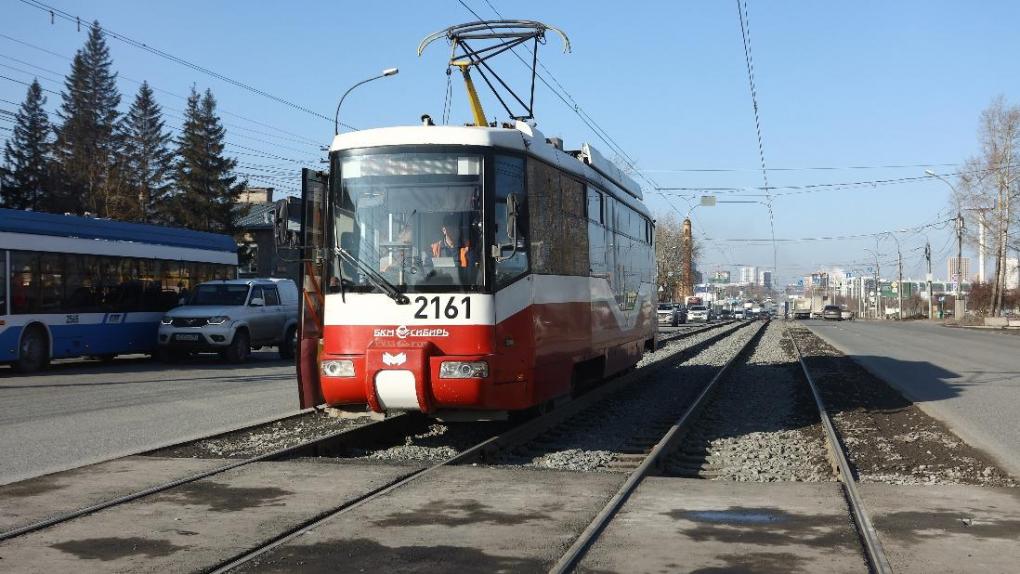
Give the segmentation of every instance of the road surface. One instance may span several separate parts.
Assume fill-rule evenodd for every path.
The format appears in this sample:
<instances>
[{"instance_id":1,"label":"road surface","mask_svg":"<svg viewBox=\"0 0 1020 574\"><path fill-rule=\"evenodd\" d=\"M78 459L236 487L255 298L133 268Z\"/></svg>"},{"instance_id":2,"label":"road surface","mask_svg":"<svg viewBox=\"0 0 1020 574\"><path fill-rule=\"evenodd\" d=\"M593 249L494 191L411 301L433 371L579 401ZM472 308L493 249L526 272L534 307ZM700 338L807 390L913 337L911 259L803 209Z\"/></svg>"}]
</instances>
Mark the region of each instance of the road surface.
<instances>
[{"instance_id":1,"label":"road surface","mask_svg":"<svg viewBox=\"0 0 1020 574\"><path fill-rule=\"evenodd\" d=\"M806 321L800 322L853 358L870 371L890 383L929 414L950 426L962 439L993 456L1014 476L1020 476L1020 337L1008 334L947 327L929 322L856 321L839 322Z\"/></svg>"},{"instance_id":2,"label":"road surface","mask_svg":"<svg viewBox=\"0 0 1020 574\"><path fill-rule=\"evenodd\" d=\"M291 413L299 410L293 363L280 361L275 352L255 352L249 364L225 365L218 357L200 358L169 366L142 358L120 358L109 364L80 361L63 361L38 375L22 376L0 365L0 484L121 456Z\"/></svg>"}]
</instances>

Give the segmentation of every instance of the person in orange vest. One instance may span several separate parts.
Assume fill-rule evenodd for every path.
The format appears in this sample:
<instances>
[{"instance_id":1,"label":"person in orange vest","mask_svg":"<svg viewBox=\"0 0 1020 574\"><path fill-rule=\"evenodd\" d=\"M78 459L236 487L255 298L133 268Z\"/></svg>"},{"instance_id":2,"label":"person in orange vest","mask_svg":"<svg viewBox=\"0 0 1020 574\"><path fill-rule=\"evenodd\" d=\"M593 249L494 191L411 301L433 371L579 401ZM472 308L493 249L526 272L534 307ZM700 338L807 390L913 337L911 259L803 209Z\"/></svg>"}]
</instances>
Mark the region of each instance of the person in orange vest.
<instances>
[{"instance_id":1,"label":"person in orange vest","mask_svg":"<svg viewBox=\"0 0 1020 574\"><path fill-rule=\"evenodd\" d=\"M474 266L474 254L468 241L461 241L459 228L451 221L447 221L443 223L441 230L443 238L431 245L433 257L452 257L459 267L465 268Z\"/></svg>"}]
</instances>

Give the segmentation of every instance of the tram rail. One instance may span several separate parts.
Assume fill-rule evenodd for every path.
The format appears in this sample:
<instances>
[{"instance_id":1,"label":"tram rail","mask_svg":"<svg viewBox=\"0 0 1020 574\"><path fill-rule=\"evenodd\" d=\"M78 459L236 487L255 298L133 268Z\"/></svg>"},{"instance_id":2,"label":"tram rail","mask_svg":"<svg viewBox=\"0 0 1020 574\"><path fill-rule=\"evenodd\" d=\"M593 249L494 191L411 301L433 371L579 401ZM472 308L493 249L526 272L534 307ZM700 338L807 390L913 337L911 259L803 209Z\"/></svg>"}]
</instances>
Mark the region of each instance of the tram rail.
<instances>
[{"instance_id":1,"label":"tram rail","mask_svg":"<svg viewBox=\"0 0 1020 574\"><path fill-rule=\"evenodd\" d=\"M399 441L403 437L427 430L429 418L413 414L400 414L342 430L258 455L234 460L218 466L98 502L70 511L57 514L0 532L0 542L12 539L204 479L259 462L302 457L327 455L352 446L370 442L374 444ZM582 395L583 400L575 399L554 411L560 417L566 416L638 379L653 375L657 368L676 361L678 357L671 355L625 375L611 379ZM143 455L185 446L307 415L315 411L306 410L246 427L237 428L139 453ZM714 323L701 327L674 331L659 339L659 348L670 342L690 337L713 329L728 328L731 323ZM484 451L492 452L497 441L485 441L480 452L469 448L453 459L472 459ZM525 424L508 432L524 427L533 428Z\"/></svg>"}]
</instances>

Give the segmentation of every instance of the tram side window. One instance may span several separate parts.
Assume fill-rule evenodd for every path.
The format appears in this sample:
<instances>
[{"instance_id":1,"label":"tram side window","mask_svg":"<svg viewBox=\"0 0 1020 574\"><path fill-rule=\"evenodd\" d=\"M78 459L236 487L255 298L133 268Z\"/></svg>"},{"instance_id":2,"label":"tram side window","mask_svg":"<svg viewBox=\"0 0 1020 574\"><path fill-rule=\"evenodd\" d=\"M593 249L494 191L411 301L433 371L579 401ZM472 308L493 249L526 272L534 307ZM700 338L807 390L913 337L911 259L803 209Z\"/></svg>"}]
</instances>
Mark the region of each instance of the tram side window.
<instances>
[{"instance_id":1,"label":"tram side window","mask_svg":"<svg viewBox=\"0 0 1020 574\"><path fill-rule=\"evenodd\" d=\"M588 260L587 228L583 207L585 199L584 186L570 177L563 175L556 169L537 160L528 159L528 210L530 217L530 250L532 269L537 274L588 276L590 271Z\"/></svg>"},{"instance_id":2,"label":"tram side window","mask_svg":"<svg viewBox=\"0 0 1020 574\"><path fill-rule=\"evenodd\" d=\"M528 271L528 204L524 181L524 160L521 158L497 155L494 159L495 189L495 222L494 241L499 253L495 266L495 285L497 289L509 284ZM507 198L513 194L517 199L516 245L508 233L507 220Z\"/></svg>"},{"instance_id":3,"label":"tram side window","mask_svg":"<svg viewBox=\"0 0 1020 574\"><path fill-rule=\"evenodd\" d=\"M603 212L602 208L604 197L602 193L593 188L587 188L588 206L588 232L590 277L599 278L610 280L607 234L606 229L603 224Z\"/></svg>"}]
</instances>

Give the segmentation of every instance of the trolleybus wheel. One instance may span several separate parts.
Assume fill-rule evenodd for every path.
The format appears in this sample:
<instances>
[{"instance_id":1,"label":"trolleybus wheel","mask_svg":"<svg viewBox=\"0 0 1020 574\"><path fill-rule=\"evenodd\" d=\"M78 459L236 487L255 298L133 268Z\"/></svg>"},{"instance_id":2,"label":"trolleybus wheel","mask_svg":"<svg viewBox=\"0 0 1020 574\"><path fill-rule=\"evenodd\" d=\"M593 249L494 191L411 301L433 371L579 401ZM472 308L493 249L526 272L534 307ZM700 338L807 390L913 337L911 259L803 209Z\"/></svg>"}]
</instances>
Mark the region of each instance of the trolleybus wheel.
<instances>
[{"instance_id":1,"label":"trolleybus wheel","mask_svg":"<svg viewBox=\"0 0 1020 574\"><path fill-rule=\"evenodd\" d=\"M296 327L293 326L288 329L284 338L279 347L279 354L281 359L290 360L294 358L296 353L297 340L296 337Z\"/></svg>"},{"instance_id":2,"label":"trolleybus wheel","mask_svg":"<svg viewBox=\"0 0 1020 574\"><path fill-rule=\"evenodd\" d=\"M19 355L13 366L19 373L31 373L45 368L50 360L48 349L48 338L45 330L37 326L32 326L26 330L19 345Z\"/></svg>"},{"instance_id":3,"label":"trolleybus wheel","mask_svg":"<svg viewBox=\"0 0 1020 574\"><path fill-rule=\"evenodd\" d=\"M223 353L224 358L231 363L243 363L247 358L250 351L250 338L246 330L240 329L236 333L230 345Z\"/></svg>"}]
</instances>

